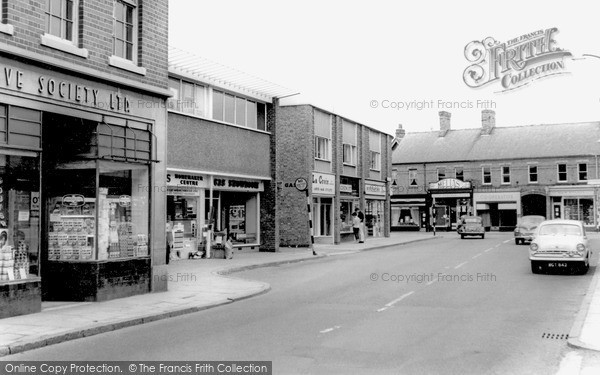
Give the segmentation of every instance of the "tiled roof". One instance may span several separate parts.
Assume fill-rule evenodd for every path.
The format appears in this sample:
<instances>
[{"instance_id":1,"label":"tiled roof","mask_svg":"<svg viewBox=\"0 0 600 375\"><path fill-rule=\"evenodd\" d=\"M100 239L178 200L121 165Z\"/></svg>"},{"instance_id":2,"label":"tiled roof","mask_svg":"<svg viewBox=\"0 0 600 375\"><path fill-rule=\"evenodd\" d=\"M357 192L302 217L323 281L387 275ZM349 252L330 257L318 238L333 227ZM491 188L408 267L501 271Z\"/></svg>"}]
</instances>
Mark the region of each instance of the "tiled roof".
<instances>
[{"instance_id":1,"label":"tiled roof","mask_svg":"<svg viewBox=\"0 0 600 375\"><path fill-rule=\"evenodd\" d=\"M392 156L393 164L453 161L492 160L505 159L534 158L588 155L600 155L600 122L552 124L506 127L495 127L490 135L481 135L481 128L451 130L443 137L439 137L439 131L412 133L407 133L400 141Z\"/></svg>"}]
</instances>

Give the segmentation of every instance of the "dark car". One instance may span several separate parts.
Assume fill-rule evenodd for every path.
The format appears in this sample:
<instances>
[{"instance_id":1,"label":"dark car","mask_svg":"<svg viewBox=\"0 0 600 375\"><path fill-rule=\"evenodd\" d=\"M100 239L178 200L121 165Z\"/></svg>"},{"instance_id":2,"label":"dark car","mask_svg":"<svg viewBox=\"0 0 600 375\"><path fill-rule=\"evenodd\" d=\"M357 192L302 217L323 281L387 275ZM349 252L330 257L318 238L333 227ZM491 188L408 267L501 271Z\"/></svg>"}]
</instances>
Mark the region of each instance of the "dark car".
<instances>
[{"instance_id":1,"label":"dark car","mask_svg":"<svg viewBox=\"0 0 600 375\"><path fill-rule=\"evenodd\" d=\"M518 220L517 225L514 231L515 242L517 245L532 241L535 231L539 225L541 223L546 220L544 216L534 215L528 215L522 217Z\"/></svg>"},{"instance_id":2,"label":"dark car","mask_svg":"<svg viewBox=\"0 0 600 375\"><path fill-rule=\"evenodd\" d=\"M457 231L463 240L467 236L479 236L483 239L485 236L485 228L483 227L482 218L478 216L463 216L460 220L457 227Z\"/></svg>"}]
</instances>

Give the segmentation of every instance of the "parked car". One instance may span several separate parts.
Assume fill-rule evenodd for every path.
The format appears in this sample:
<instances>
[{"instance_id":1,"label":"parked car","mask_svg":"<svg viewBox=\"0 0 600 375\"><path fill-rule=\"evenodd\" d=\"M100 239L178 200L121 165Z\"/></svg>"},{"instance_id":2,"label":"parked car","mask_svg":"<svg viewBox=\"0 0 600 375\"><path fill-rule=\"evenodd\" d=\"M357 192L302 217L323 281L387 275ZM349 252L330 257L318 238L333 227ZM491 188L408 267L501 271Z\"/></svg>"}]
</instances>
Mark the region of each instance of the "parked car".
<instances>
[{"instance_id":1,"label":"parked car","mask_svg":"<svg viewBox=\"0 0 600 375\"><path fill-rule=\"evenodd\" d=\"M481 217L477 216L462 216L457 226L457 231L463 240L467 236L480 236L483 240L485 236L485 229L483 226L483 222Z\"/></svg>"},{"instance_id":2,"label":"parked car","mask_svg":"<svg viewBox=\"0 0 600 375\"><path fill-rule=\"evenodd\" d=\"M547 220L539 224L529 250L529 256L531 263L531 268L533 273L538 273L542 270L544 265L547 269L575 269L579 274L584 274L588 271L590 259L592 252L588 244L588 240L583 222L574 220Z\"/></svg>"},{"instance_id":3,"label":"parked car","mask_svg":"<svg viewBox=\"0 0 600 375\"><path fill-rule=\"evenodd\" d=\"M515 243L518 245L521 243L530 242L532 241L535 231L540 223L546 220L544 216L534 215L529 215L521 217L518 221L514 232Z\"/></svg>"}]
</instances>

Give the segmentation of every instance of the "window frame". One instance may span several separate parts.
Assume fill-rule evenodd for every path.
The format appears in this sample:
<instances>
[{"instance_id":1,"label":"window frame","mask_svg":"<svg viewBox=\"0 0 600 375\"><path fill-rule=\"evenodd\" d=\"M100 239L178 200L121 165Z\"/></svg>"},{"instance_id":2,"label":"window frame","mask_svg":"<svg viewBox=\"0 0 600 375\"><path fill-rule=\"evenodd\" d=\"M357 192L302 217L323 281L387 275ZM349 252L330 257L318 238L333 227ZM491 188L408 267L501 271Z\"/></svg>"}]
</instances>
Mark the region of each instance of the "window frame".
<instances>
[{"instance_id":1,"label":"window frame","mask_svg":"<svg viewBox=\"0 0 600 375\"><path fill-rule=\"evenodd\" d=\"M78 12L79 4L79 0L46 0L46 9L44 10L45 18L45 35L49 35L62 40L68 41L74 45L78 45L79 33L78 34L79 16ZM53 18L58 18L60 23L59 35L52 33L51 22ZM68 22L71 22L71 39L67 38L63 29ZM60 15L56 15L52 13L53 4L58 3L60 3ZM69 21L67 17L67 4L72 2L72 17Z\"/></svg>"},{"instance_id":2,"label":"window frame","mask_svg":"<svg viewBox=\"0 0 600 375\"><path fill-rule=\"evenodd\" d=\"M529 165L528 168L528 183L533 184L537 184L539 180L538 165ZM530 177L535 176L535 181ZM535 172L532 172L532 168L535 168Z\"/></svg>"},{"instance_id":3,"label":"window frame","mask_svg":"<svg viewBox=\"0 0 600 375\"><path fill-rule=\"evenodd\" d=\"M349 166L356 166L356 145L355 145L348 143L343 143L342 160L343 164ZM346 160L346 149L350 147L350 161Z\"/></svg>"},{"instance_id":4,"label":"window frame","mask_svg":"<svg viewBox=\"0 0 600 375\"><path fill-rule=\"evenodd\" d=\"M557 182L561 183L568 182L568 168L566 163L557 163ZM561 166L564 166L564 172L561 172L560 169ZM564 174L564 179L561 179L561 174Z\"/></svg>"},{"instance_id":5,"label":"window frame","mask_svg":"<svg viewBox=\"0 0 600 375\"><path fill-rule=\"evenodd\" d=\"M381 153L376 151L371 150L370 153L370 163L371 161L370 170L373 171L381 171Z\"/></svg>"},{"instance_id":6,"label":"window frame","mask_svg":"<svg viewBox=\"0 0 600 375\"><path fill-rule=\"evenodd\" d=\"M506 185L510 185L511 183L511 173L510 166L508 166L504 165L506 166L501 166L501 171L502 177L501 184Z\"/></svg>"},{"instance_id":7,"label":"window frame","mask_svg":"<svg viewBox=\"0 0 600 375\"><path fill-rule=\"evenodd\" d=\"M491 185L492 183L492 170L491 166L482 166L482 185ZM486 169L488 169L488 172L489 182L486 182Z\"/></svg>"},{"instance_id":8,"label":"window frame","mask_svg":"<svg viewBox=\"0 0 600 375\"><path fill-rule=\"evenodd\" d=\"M418 169L416 168L409 168L408 171L408 186L418 186ZM414 180L414 184L412 183ZM414 176L413 174L414 172Z\"/></svg>"},{"instance_id":9,"label":"window frame","mask_svg":"<svg viewBox=\"0 0 600 375\"><path fill-rule=\"evenodd\" d=\"M327 162L331 162L331 146L330 148L331 139L324 137L316 135L314 137L314 156L315 160L318 160ZM324 158L320 156L318 156L324 154L321 152L319 152L320 148L320 142L321 141L325 148L324 153L326 154Z\"/></svg>"},{"instance_id":10,"label":"window frame","mask_svg":"<svg viewBox=\"0 0 600 375\"><path fill-rule=\"evenodd\" d=\"M436 170L437 181L439 181L446 178L446 168L444 167L437 167ZM440 173L441 172L443 173Z\"/></svg>"},{"instance_id":11,"label":"window frame","mask_svg":"<svg viewBox=\"0 0 600 375\"><path fill-rule=\"evenodd\" d=\"M138 6L137 2L129 0L114 0L113 11L113 33L112 37L113 41L113 50L112 55L119 58L130 62L137 65L138 58L137 54L138 50L138 40L137 42L138 34ZM124 19L117 19L117 6L118 4L122 5L124 9L131 8L132 17L131 26L131 42L127 38L127 21L126 12L122 13L125 15ZM124 49L120 51L123 55L117 53L117 40L122 40ZM119 24L122 24L123 32L122 38L118 38L116 31ZM131 44L131 59L127 58L127 44Z\"/></svg>"},{"instance_id":12,"label":"window frame","mask_svg":"<svg viewBox=\"0 0 600 375\"><path fill-rule=\"evenodd\" d=\"M586 162L584 163L578 163L578 181L580 182L584 182L588 181L588 163ZM582 178L582 173L585 173L584 178ZM582 170L582 166L586 167L584 168L586 169Z\"/></svg>"},{"instance_id":13,"label":"window frame","mask_svg":"<svg viewBox=\"0 0 600 375\"><path fill-rule=\"evenodd\" d=\"M203 111L208 114L201 117L235 126L264 132L268 132L267 127L267 110L266 103L230 92L210 87L211 86L205 86L205 106L211 110L209 111ZM226 120L227 109L225 105L226 97L228 96L233 97L233 122ZM243 100L244 104L244 123L239 125L237 122L238 108L237 107L240 100ZM219 94L221 98L221 106L222 108L221 119L215 118L215 106L218 102L215 98L215 92ZM255 104L256 112L255 111L256 119L250 127L250 124L248 115L249 103ZM264 114L264 118L259 122L260 113Z\"/></svg>"},{"instance_id":14,"label":"window frame","mask_svg":"<svg viewBox=\"0 0 600 375\"><path fill-rule=\"evenodd\" d=\"M464 168L462 167L454 167L455 177L457 180L464 181ZM459 179L459 174L458 172L460 169L460 177Z\"/></svg>"}]
</instances>

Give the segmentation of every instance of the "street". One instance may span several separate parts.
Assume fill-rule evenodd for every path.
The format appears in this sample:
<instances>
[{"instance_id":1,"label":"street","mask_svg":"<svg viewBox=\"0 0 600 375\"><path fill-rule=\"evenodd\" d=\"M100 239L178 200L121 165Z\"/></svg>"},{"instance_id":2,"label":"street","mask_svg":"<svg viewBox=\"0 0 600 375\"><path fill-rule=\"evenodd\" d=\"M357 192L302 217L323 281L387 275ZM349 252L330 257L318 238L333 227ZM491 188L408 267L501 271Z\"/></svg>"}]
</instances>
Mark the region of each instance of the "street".
<instances>
[{"instance_id":1,"label":"street","mask_svg":"<svg viewBox=\"0 0 600 375\"><path fill-rule=\"evenodd\" d=\"M563 274L532 275L528 258L528 246L515 244L511 233L488 233L483 241L477 238L461 240L455 233L443 233L444 238L390 248L336 256L294 264L255 269L230 276L268 282L272 289L269 293L214 309L68 342L3 358L9 360L271 360L275 374L302 373L372 373L521 374L558 373L562 357L574 350L567 347L567 337L596 268L600 238L593 236L591 242L594 252L589 273L583 276Z\"/></svg>"}]
</instances>

